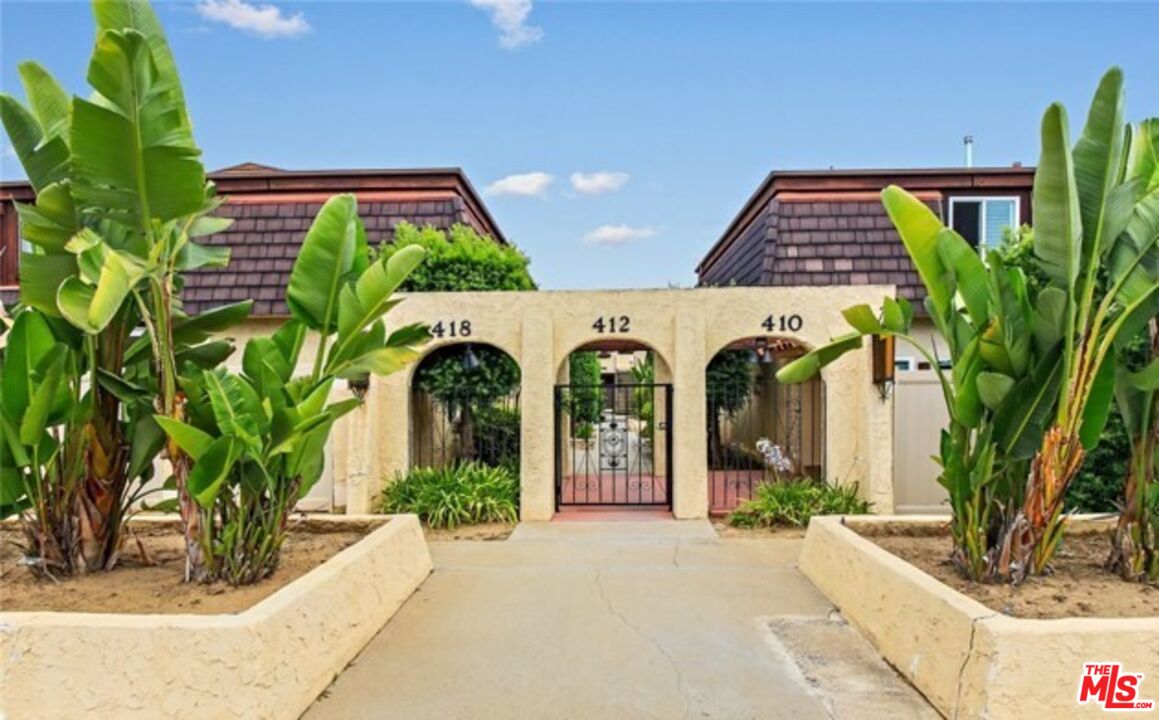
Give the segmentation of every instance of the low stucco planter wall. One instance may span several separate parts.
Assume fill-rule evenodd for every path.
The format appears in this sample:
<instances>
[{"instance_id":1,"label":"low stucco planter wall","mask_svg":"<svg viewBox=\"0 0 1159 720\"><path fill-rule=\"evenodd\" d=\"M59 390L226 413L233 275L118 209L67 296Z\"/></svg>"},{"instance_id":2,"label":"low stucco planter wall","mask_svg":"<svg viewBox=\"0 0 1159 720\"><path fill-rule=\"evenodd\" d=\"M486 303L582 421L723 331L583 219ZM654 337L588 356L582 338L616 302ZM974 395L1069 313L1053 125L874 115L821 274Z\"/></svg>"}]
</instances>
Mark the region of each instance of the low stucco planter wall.
<instances>
[{"instance_id":1,"label":"low stucco planter wall","mask_svg":"<svg viewBox=\"0 0 1159 720\"><path fill-rule=\"evenodd\" d=\"M1080 618L1045 620L1013 618L994 611L951 588L857 534L852 528L875 523L929 524L934 518L877 516L873 517L819 517L810 522L799 567L876 647L882 655L947 718L987 718L993 720L1038 717L1102 717L1106 712L1094 704L1079 706L1076 700L1084 662L1122 662L1125 670L1146 674L1139 697L1159 701L1159 618Z\"/></svg>"},{"instance_id":2,"label":"low stucco planter wall","mask_svg":"<svg viewBox=\"0 0 1159 720\"><path fill-rule=\"evenodd\" d=\"M433 566L417 517L400 514L324 563L242 613L231 615L147 615L40 612L0 612L0 716L15 720L76 717L139 718L297 718L374 636L429 574Z\"/></svg>"}]
</instances>

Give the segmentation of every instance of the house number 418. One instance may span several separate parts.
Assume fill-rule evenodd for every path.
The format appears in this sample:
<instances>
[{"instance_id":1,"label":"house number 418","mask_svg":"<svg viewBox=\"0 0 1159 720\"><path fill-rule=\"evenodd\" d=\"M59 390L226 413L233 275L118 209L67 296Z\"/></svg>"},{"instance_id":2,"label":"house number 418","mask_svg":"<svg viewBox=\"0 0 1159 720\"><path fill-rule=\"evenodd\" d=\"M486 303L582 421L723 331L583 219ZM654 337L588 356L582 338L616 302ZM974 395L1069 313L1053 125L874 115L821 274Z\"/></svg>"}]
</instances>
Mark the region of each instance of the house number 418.
<instances>
[{"instance_id":1,"label":"house number 418","mask_svg":"<svg viewBox=\"0 0 1159 720\"><path fill-rule=\"evenodd\" d=\"M440 320L435 325L430 328L431 334L436 337L441 338L445 336L453 337L469 337L472 333L471 320L454 320L444 321Z\"/></svg>"},{"instance_id":2,"label":"house number 418","mask_svg":"<svg viewBox=\"0 0 1159 720\"><path fill-rule=\"evenodd\" d=\"M778 315L770 314L760 325L769 332L797 332L801 330L803 326L803 320L801 316L797 314L785 315Z\"/></svg>"}]
</instances>

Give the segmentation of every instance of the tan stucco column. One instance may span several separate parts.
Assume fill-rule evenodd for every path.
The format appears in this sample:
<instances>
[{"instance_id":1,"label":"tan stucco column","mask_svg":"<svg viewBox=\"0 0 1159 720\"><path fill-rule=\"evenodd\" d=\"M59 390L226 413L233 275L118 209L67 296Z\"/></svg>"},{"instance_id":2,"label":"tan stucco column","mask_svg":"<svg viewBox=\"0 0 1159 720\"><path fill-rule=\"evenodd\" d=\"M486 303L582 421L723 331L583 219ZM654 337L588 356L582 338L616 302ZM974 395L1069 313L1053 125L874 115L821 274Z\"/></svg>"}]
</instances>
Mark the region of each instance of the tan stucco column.
<instances>
[{"instance_id":1,"label":"tan stucco column","mask_svg":"<svg viewBox=\"0 0 1159 720\"><path fill-rule=\"evenodd\" d=\"M522 317L521 340L521 390L520 394L521 416L521 519L525 521L549 521L554 513L554 426L554 388L557 374L554 364L552 317L547 313L537 309L526 312Z\"/></svg>"},{"instance_id":2,"label":"tan stucco column","mask_svg":"<svg viewBox=\"0 0 1159 720\"><path fill-rule=\"evenodd\" d=\"M367 478L360 486L348 483L346 500L348 513L372 512L371 504L382 489L398 475L405 474L409 468L410 406L409 381L414 368L408 368L388 376L372 378L366 411L369 418L368 443L364 453L368 458Z\"/></svg>"},{"instance_id":3,"label":"tan stucco column","mask_svg":"<svg viewBox=\"0 0 1159 720\"><path fill-rule=\"evenodd\" d=\"M895 498L893 482L893 406L894 402L892 391L883 399L877 387L871 383L862 383L867 396L866 404L868 456L874 459L869 469L863 496L873 502L872 512L882 514L892 514L895 509ZM869 365L869 375L872 379L872 352L867 359Z\"/></svg>"},{"instance_id":4,"label":"tan stucco column","mask_svg":"<svg viewBox=\"0 0 1159 720\"><path fill-rule=\"evenodd\" d=\"M369 403L365 403L341 419L332 438L332 444L335 452L331 453L333 464L333 480L332 497L335 507L347 506L348 512L361 513L370 512L369 506L374 490L370 487L372 462L369 456L370 433L372 410ZM358 505L358 509L349 509L352 500ZM345 389L343 394L350 395Z\"/></svg>"},{"instance_id":5,"label":"tan stucco column","mask_svg":"<svg viewBox=\"0 0 1159 720\"><path fill-rule=\"evenodd\" d=\"M672 413L674 425L672 429L673 449L672 465L673 479L673 515L679 519L702 518L708 514L707 480L707 452L705 440L706 417L705 400L705 373L706 361L705 317L700 309L686 306L675 318L675 343L673 377L674 392Z\"/></svg>"}]
</instances>

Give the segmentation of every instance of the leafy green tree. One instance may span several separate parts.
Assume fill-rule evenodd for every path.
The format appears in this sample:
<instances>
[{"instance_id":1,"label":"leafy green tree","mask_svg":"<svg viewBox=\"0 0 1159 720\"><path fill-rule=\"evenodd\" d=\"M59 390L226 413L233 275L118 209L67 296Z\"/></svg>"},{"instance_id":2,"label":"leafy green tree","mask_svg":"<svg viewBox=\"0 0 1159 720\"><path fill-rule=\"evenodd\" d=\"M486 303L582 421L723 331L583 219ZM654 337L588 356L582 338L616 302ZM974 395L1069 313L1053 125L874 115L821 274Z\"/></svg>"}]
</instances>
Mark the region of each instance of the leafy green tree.
<instances>
[{"instance_id":1,"label":"leafy green tree","mask_svg":"<svg viewBox=\"0 0 1159 720\"><path fill-rule=\"evenodd\" d=\"M1050 293L1061 313L1055 325L1062 334L1061 378L1054 417L1033 460L1024 505L1008 536L1007 546L1018 568L1015 578L1046 571L1064 530L1063 502L1087 452L1097 444L1107 420L1113 396L1117 350L1131 340L1159 309L1159 119L1146 120L1133 131L1124 118L1123 74L1114 67L1102 77L1080 138L1071 150L1066 110L1057 102L1046 111L1042 125L1042 150L1034 185L1035 255L1051 284L1039 294L1039 301Z\"/></svg>"},{"instance_id":2,"label":"leafy green tree","mask_svg":"<svg viewBox=\"0 0 1159 720\"><path fill-rule=\"evenodd\" d=\"M706 396L708 423L708 446L710 467L723 468L726 460L722 440L722 423L745 407L752 390L753 370L750 351L742 349L726 349L717 353L708 364L706 371Z\"/></svg>"},{"instance_id":3,"label":"leafy green tree","mask_svg":"<svg viewBox=\"0 0 1159 720\"><path fill-rule=\"evenodd\" d=\"M409 292L494 291L520 291L535 290L536 286L528 270L529 259L513 245L503 245L465 225L455 224L448 233L431 227L418 228L404 221L396 227L393 241L379 246L378 255L385 259L407 248L418 247L425 251L426 259L405 281L400 290ZM428 393L450 414L460 417L456 426L461 451L466 459L475 459L479 454L476 417L519 388L520 372L517 363L504 352L486 345L457 344L436 350L421 362L415 373L414 384L420 391ZM474 360L468 358L468 348Z\"/></svg>"},{"instance_id":4,"label":"leafy green tree","mask_svg":"<svg viewBox=\"0 0 1159 720\"><path fill-rule=\"evenodd\" d=\"M1159 580L1159 460L1159 318L1151 318L1146 364L1136 371L1123 363L1116 369L1115 398L1130 448L1122 494L1122 509L1112 540L1112 549L1106 563L1107 569L1118 572L1125 580Z\"/></svg>"},{"instance_id":5,"label":"leafy green tree","mask_svg":"<svg viewBox=\"0 0 1159 720\"><path fill-rule=\"evenodd\" d=\"M528 269L530 261L516 246L500 243L488 236L481 235L468 225L455 224L448 233L431 227L418 228L404 221L395 228L393 241L382 245L377 252L385 258L405 247L421 246L427 252L427 259L406 282L402 290L409 292L473 291L524 291L537 289Z\"/></svg>"},{"instance_id":6,"label":"leafy green tree","mask_svg":"<svg viewBox=\"0 0 1159 720\"><path fill-rule=\"evenodd\" d=\"M393 294L424 257L423 248L412 247L371 262L355 198L348 194L335 196L323 205L305 238L290 276L286 300L293 317L270 336L253 338L245 346L241 375L222 369L199 371L187 365L179 381L188 410L182 420L158 413L156 420L193 463L186 486L197 507L198 548L188 556L191 578L198 581L224 580L245 585L267 577L276 569L293 508L321 477L327 440L335 422L362 402L358 399L329 402L335 381L365 374L388 375L418 358L418 346L430 336L424 326L412 325L388 332L382 316L399 301ZM293 375L309 333L318 338L311 373L302 377Z\"/></svg>"},{"instance_id":7,"label":"leafy green tree","mask_svg":"<svg viewBox=\"0 0 1159 720\"><path fill-rule=\"evenodd\" d=\"M1111 406L1106 425L1096 446L1087 452L1082 467L1067 493L1066 507L1081 512L1116 512L1122 500L1124 479L1127 475L1132 453L1132 445L1118 403ZM1039 265L1034 254L1034 230L1027 224L1016 230L1005 229L1002 243L997 250L1007 266L1020 268L1027 278L1027 293L1031 303L1035 303L1039 292L1049 284L1049 278ZM1147 358L1148 334L1143 330L1119 350L1119 365L1134 370L1141 369ZM1100 297L1105 294L1106 274L1100 274Z\"/></svg>"},{"instance_id":8,"label":"leafy green tree","mask_svg":"<svg viewBox=\"0 0 1159 720\"><path fill-rule=\"evenodd\" d=\"M574 351L569 356L569 384L573 386L569 389L568 410L572 417L572 422L576 424L578 436L588 440L594 432L594 427L601 419L604 402L601 369L598 353L594 351Z\"/></svg>"},{"instance_id":9,"label":"leafy green tree","mask_svg":"<svg viewBox=\"0 0 1159 720\"><path fill-rule=\"evenodd\" d=\"M421 362L415 373L414 388L429 394L442 406L449 416L458 416L456 427L463 459L473 460L479 457L476 417L489 411L501 400L510 396L519 388L521 375L518 364L502 350L488 345L473 344L468 347L475 361L467 362L467 348L459 344L436 349Z\"/></svg>"},{"instance_id":10,"label":"leafy green tree","mask_svg":"<svg viewBox=\"0 0 1159 720\"><path fill-rule=\"evenodd\" d=\"M1034 261L1048 281L1031 304L1025 273L1005 265L999 252L991 252L984 266L975 251L916 198L893 186L883 191L883 202L928 292L926 309L951 353L952 373L942 371L932 353L909 335L913 311L905 301L887 298L879 315L866 305L846 309L845 318L856 330L806 355L778 372L781 381L800 381L860 344L862 335L893 335L914 345L937 371L951 420L942 436L940 481L949 492L953 512L954 558L969 578L1023 580L1028 574L1044 572L1063 534L1063 501L1089 449L1097 444L1109 413L1118 351L1159 311L1159 121L1147 120L1131 135L1123 119L1122 72L1113 67L1100 82L1082 136L1071 150L1064 108L1054 103L1042 121L1042 151L1034 186Z\"/></svg>"},{"instance_id":11,"label":"leafy green tree","mask_svg":"<svg viewBox=\"0 0 1159 720\"><path fill-rule=\"evenodd\" d=\"M211 368L233 351L229 342L206 340L248 314L248 302L190 319L180 309L181 272L228 262L228 249L198 245L196 239L227 227L230 221L210 217L218 202L200 161L175 64L160 26L148 3L129 0L96 0L92 5L98 33L86 76L92 88L85 98L71 97L40 65L26 61L19 68L30 106L0 95L0 119L37 195L33 205L18 205L21 237L28 247L20 260L22 312L37 312L45 321L26 320L24 339L39 338L30 345L16 344L6 351L8 367L23 367L47 392L57 366L59 390L76 409L58 424L25 425L22 439L9 434L15 425L4 423L10 452L21 470L3 473L9 500L19 479L37 520L25 524L37 562L63 573L111 568L121 545L121 527L139 478L146 477L165 437L151 418L155 404L166 416L179 417L182 410L176 377L180 364ZM185 512L192 509L184 483L187 466L178 447L167 447ZM57 345L45 357L73 359L50 366L32 366L28 361L47 336L41 331L48 326ZM6 403L11 416L38 409L36 404L19 407L32 396L20 392ZM31 455L17 445L37 448Z\"/></svg>"}]
</instances>

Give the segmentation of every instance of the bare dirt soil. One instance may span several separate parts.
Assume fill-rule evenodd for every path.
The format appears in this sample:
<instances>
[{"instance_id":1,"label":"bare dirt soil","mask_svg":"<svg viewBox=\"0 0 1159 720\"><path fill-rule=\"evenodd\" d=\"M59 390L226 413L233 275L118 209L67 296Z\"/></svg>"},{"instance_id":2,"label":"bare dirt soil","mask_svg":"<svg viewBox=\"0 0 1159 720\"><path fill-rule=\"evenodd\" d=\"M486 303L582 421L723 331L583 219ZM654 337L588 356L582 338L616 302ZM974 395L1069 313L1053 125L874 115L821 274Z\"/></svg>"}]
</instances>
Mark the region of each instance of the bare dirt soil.
<instances>
[{"instance_id":1,"label":"bare dirt soil","mask_svg":"<svg viewBox=\"0 0 1159 720\"><path fill-rule=\"evenodd\" d=\"M785 526L780 526L768 528L747 528L733 527L724 521L714 520L712 525L721 539L768 539L772 538L783 539L800 539L805 537L806 529L797 527Z\"/></svg>"},{"instance_id":2,"label":"bare dirt soil","mask_svg":"<svg viewBox=\"0 0 1159 720\"><path fill-rule=\"evenodd\" d=\"M1023 618L1100 617L1104 618L1159 616L1159 586L1127 582L1103 569L1102 565L1109 551L1109 540L1102 533L1068 534L1053 561L1053 573L1047 576L1030 578L1019 586L974 583L963 578L949 560L951 542L949 536L902 536L885 534L866 536L882 548L907 561L944 583L996 611Z\"/></svg>"},{"instance_id":3,"label":"bare dirt soil","mask_svg":"<svg viewBox=\"0 0 1159 720\"><path fill-rule=\"evenodd\" d=\"M460 526L454 529L440 528L434 528L424 525L423 530L427 541L499 541L506 540L515 529L515 524L495 522Z\"/></svg>"},{"instance_id":4,"label":"bare dirt soil","mask_svg":"<svg viewBox=\"0 0 1159 720\"><path fill-rule=\"evenodd\" d=\"M336 525L306 521L292 530L283 547L279 567L273 576L253 585L235 588L225 583L193 584L183 582L184 564L183 542L176 524L132 523L132 532L144 547L149 564L143 561L134 540L127 535L120 563L113 571L57 580L38 577L20 563L24 538L17 525L7 524L0 528L0 611L60 611L106 613L169 614L232 614L244 611L363 538L382 522Z\"/></svg>"}]
</instances>

